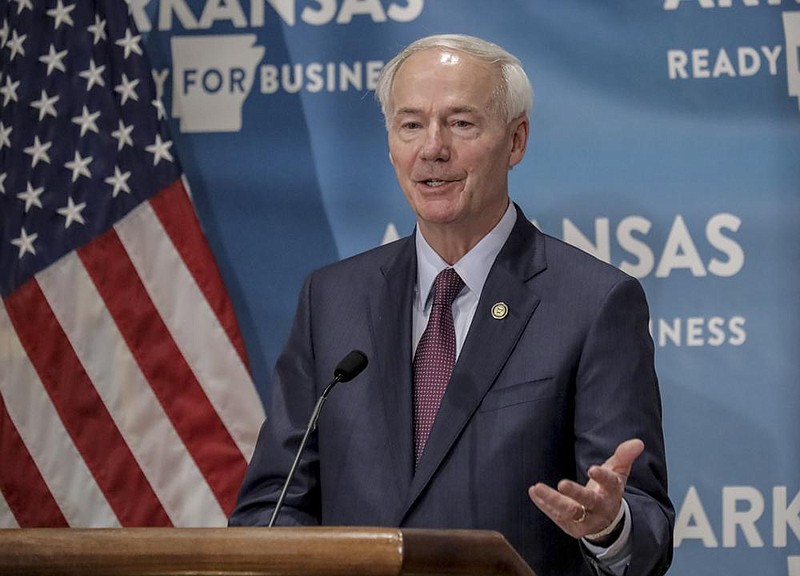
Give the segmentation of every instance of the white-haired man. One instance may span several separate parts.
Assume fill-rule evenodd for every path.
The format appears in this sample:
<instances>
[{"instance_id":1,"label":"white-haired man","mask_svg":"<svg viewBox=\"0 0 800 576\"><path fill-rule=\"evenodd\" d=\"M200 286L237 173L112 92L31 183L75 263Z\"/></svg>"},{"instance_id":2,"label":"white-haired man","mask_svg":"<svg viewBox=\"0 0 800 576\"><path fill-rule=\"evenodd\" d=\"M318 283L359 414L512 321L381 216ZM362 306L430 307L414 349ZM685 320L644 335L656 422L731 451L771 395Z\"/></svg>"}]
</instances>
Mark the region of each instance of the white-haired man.
<instances>
[{"instance_id":1,"label":"white-haired man","mask_svg":"<svg viewBox=\"0 0 800 576\"><path fill-rule=\"evenodd\" d=\"M268 412L231 521L232 526L267 523L315 402L338 360L354 347L365 351L371 362L358 383L337 389L331 397L281 512L281 523L491 529L503 533L539 576L601 573L634 575L663 574L671 563L674 510L668 498L660 404L646 300L637 280L537 230L509 198L508 171L525 157L533 92L519 60L495 44L464 35L439 35L413 42L385 66L376 91L386 120L390 158L403 194L417 217L413 235L311 273L304 286L292 332L277 365Z\"/></svg>"}]
</instances>

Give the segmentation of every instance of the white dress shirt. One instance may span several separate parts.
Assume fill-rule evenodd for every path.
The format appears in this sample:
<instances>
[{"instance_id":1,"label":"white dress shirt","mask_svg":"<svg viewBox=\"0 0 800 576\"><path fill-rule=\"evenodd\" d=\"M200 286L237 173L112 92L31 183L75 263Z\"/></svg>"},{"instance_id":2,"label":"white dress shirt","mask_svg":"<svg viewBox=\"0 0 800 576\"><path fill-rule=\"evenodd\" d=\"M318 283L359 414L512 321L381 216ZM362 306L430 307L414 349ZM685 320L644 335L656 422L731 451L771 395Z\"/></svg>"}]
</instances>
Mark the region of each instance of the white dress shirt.
<instances>
[{"instance_id":1,"label":"white dress shirt","mask_svg":"<svg viewBox=\"0 0 800 576\"><path fill-rule=\"evenodd\" d=\"M458 357L475 313L482 290L492 265L513 229L516 219L516 210L511 202L508 208L499 222L480 242L452 266L464 282L465 286L453 304L453 316L456 338L456 359ZM426 327L432 306L432 288L436 277L440 271L450 266L429 245L417 227L415 240L417 256L417 281L413 305L412 350L416 351L417 345Z\"/></svg>"}]
</instances>

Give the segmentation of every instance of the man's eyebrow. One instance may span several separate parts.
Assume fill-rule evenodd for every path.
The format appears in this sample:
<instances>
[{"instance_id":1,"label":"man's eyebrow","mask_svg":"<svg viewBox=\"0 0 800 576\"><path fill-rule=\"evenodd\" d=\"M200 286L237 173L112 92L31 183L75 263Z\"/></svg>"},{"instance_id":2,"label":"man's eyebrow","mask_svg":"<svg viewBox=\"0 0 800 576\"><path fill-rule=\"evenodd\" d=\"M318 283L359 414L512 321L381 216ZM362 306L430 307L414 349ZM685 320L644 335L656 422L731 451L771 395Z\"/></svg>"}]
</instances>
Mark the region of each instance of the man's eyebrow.
<instances>
[{"instance_id":1,"label":"man's eyebrow","mask_svg":"<svg viewBox=\"0 0 800 576\"><path fill-rule=\"evenodd\" d=\"M456 106L450 109L449 112L451 114L474 113L478 111L476 107L464 105L462 106Z\"/></svg>"},{"instance_id":2,"label":"man's eyebrow","mask_svg":"<svg viewBox=\"0 0 800 576\"><path fill-rule=\"evenodd\" d=\"M465 105L459 105L447 109L446 111L448 115L452 114L473 113L479 112L477 107ZM395 109L394 114L395 116L402 115L412 115L421 113L423 109L412 107L403 107Z\"/></svg>"},{"instance_id":3,"label":"man's eyebrow","mask_svg":"<svg viewBox=\"0 0 800 576\"><path fill-rule=\"evenodd\" d=\"M422 109L410 107L401 107L394 110L394 115L411 115L420 113Z\"/></svg>"}]
</instances>

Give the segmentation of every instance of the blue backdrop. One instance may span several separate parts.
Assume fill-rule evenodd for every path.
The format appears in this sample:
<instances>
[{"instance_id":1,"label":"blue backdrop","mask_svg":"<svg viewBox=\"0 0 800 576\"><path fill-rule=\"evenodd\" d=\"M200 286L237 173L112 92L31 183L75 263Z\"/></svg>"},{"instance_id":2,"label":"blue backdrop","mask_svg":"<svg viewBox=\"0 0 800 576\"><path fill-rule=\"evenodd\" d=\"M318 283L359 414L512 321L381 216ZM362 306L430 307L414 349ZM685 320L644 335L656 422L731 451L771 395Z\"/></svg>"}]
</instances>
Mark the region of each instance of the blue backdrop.
<instances>
[{"instance_id":1,"label":"blue backdrop","mask_svg":"<svg viewBox=\"0 0 800 576\"><path fill-rule=\"evenodd\" d=\"M302 280L309 270L410 232L414 223L390 168L382 118L372 92L380 66L405 44L423 35L445 32L471 33L499 43L521 58L534 84L535 102L527 158L512 173L512 196L543 229L609 261L642 280L650 302L663 400L672 497L678 510L673 574L693 576L727 574L800 574L800 265L800 2L796 0L531 1L403 0L131 0L131 10L146 41L194 200L236 306L259 392L265 397L273 364L286 336Z\"/></svg>"}]
</instances>

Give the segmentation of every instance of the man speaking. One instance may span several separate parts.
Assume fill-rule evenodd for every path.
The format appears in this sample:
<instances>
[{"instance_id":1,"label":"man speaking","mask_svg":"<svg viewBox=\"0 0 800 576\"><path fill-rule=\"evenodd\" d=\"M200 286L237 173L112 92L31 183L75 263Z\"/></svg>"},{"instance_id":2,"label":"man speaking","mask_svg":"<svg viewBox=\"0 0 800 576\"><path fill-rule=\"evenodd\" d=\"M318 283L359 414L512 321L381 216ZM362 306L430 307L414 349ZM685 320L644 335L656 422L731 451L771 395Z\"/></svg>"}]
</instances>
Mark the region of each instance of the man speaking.
<instances>
[{"instance_id":1,"label":"man speaking","mask_svg":"<svg viewBox=\"0 0 800 576\"><path fill-rule=\"evenodd\" d=\"M519 60L494 44L469 36L445 35L421 39L406 48L384 67L376 92L387 123L389 156L401 188L417 219L414 235L313 272L305 281L292 331L276 366L268 414L229 524L267 525L313 409L339 360L354 348L365 352L370 364L354 382L341 385L331 394L287 492L277 524L386 526L498 530L540 576L597 574L662 575L671 562L674 510L668 497L660 402L645 296L639 283L615 268L538 231L509 197L508 171L524 159L533 91Z\"/></svg>"}]
</instances>

